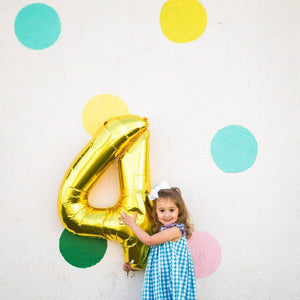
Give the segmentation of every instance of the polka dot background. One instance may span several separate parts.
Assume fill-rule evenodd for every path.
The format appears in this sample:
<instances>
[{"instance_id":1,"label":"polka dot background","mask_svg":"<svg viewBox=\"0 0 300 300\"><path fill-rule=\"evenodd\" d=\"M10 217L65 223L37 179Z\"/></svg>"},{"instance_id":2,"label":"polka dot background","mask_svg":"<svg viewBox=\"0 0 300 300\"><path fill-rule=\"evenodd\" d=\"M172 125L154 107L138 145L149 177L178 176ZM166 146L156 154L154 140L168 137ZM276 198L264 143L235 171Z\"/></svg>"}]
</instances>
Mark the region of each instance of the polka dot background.
<instances>
[{"instance_id":1,"label":"polka dot background","mask_svg":"<svg viewBox=\"0 0 300 300\"><path fill-rule=\"evenodd\" d=\"M168 0L163 6L160 15L160 19L161 27L162 31L166 37L172 41L177 43L181 43L190 42L195 40L202 35L205 30L207 22L207 17L206 12L204 8L200 2L196 0Z\"/></svg>"},{"instance_id":2,"label":"polka dot background","mask_svg":"<svg viewBox=\"0 0 300 300\"><path fill-rule=\"evenodd\" d=\"M84 237L73 234L69 232L65 229L61 235L59 243L60 252L67 262L76 267L83 268L91 267L100 261L103 257L106 251L107 247L107 241L103 239L92 238L88 237Z\"/></svg>"},{"instance_id":3,"label":"polka dot background","mask_svg":"<svg viewBox=\"0 0 300 300\"><path fill-rule=\"evenodd\" d=\"M257 154L257 142L256 140L249 130L241 126L231 125L224 128L217 132L213 139L211 143L211 153L214 161L219 168L223 171L227 173L236 173L244 171L251 167L255 161Z\"/></svg>"},{"instance_id":4,"label":"polka dot background","mask_svg":"<svg viewBox=\"0 0 300 300\"><path fill-rule=\"evenodd\" d=\"M59 37L61 29L61 25L59 17L56 11L51 7L42 3L37 3L28 5L21 9L17 16L15 20L15 33L18 39L24 46L35 50L39 50L47 48L53 45Z\"/></svg>"},{"instance_id":5,"label":"polka dot background","mask_svg":"<svg viewBox=\"0 0 300 300\"><path fill-rule=\"evenodd\" d=\"M210 275L217 270L220 264L221 260L221 248L219 244L215 238L209 234L204 232L200 232L194 231L192 237L188 241L189 246L192 257L194 262L195 272L196 278L201 278L206 277Z\"/></svg>"},{"instance_id":6,"label":"polka dot background","mask_svg":"<svg viewBox=\"0 0 300 300\"><path fill-rule=\"evenodd\" d=\"M124 101L117 97L117 96L107 94L103 95L99 95L92 98L88 102L84 108L82 116L84 126L87 132L92 136L94 135L104 122L111 118L123 115L129 114L129 111Z\"/></svg>"},{"instance_id":7,"label":"polka dot background","mask_svg":"<svg viewBox=\"0 0 300 300\"><path fill-rule=\"evenodd\" d=\"M299 50L295 43L299 6L296 1L258 3L247 0L238 5L232 0L222 4L212 1L184 0L142 1L102 1L68 2L60 1L23 3L5 0L0 3L1 37L1 130L0 161L2 173L0 223L2 244L1 255L2 282L1 299L64 299L140 299L144 271L134 273L134 277L127 277L122 268L124 261L121 246L115 242L75 235L65 230L59 219L56 207L58 190L66 170L75 157L108 117L129 113L148 118L151 133L150 146L151 179L153 186L164 179L181 188L196 230L189 244L196 269L198 299L296 299L300 297L297 279L300 267L297 254L300 244L297 234L300 228L299 219L296 213L299 209L299 102L296 95ZM101 183L101 188L112 194L109 174ZM95 193L97 207L104 201Z\"/></svg>"}]
</instances>

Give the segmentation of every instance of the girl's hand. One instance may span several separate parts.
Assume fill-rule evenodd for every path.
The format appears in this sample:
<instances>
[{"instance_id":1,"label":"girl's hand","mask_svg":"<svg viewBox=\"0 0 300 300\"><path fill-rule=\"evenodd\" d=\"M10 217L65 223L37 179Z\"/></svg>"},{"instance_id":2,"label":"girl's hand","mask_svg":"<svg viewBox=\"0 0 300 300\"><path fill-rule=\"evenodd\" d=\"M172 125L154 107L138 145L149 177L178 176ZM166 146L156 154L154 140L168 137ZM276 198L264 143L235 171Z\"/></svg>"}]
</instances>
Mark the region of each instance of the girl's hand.
<instances>
[{"instance_id":1,"label":"girl's hand","mask_svg":"<svg viewBox=\"0 0 300 300\"><path fill-rule=\"evenodd\" d=\"M132 271L134 270L132 269L130 264L129 263L125 263L123 267L123 270L127 272Z\"/></svg>"},{"instance_id":2,"label":"girl's hand","mask_svg":"<svg viewBox=\"0 0 300 300\"><path fill-rule=\"evenodd\" d=\"M136 221L137 213L136 211L133 217L132 217L126 213L125 212L121 212L119 218L123 225L124 224L130 226L136 224Z\"/></svg>"}]
</instances>

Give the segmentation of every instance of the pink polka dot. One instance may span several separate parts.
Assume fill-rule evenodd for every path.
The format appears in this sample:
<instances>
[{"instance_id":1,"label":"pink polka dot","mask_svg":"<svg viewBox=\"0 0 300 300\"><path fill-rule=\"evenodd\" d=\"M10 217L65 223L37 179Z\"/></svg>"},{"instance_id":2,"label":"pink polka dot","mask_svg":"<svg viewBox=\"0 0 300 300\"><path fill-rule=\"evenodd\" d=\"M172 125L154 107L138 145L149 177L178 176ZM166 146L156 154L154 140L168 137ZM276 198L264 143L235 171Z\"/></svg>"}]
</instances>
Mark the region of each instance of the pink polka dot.
<instances>
[{"instance_id":1,"label":"pink polka dot","mask_svg":"<svg viewBox=\"0 0 300 300\"><path fill-rule=\"evenodd\" d=\"M196 278L201 278L206 277L210 275L216 271L220 264L221 260L221 248L219 244L215 238L211 235L205 232L193 232L192 237L188 240L188 244L190 249L191 255L193 259L195 271Z\"/></svg>"}]
</instances>

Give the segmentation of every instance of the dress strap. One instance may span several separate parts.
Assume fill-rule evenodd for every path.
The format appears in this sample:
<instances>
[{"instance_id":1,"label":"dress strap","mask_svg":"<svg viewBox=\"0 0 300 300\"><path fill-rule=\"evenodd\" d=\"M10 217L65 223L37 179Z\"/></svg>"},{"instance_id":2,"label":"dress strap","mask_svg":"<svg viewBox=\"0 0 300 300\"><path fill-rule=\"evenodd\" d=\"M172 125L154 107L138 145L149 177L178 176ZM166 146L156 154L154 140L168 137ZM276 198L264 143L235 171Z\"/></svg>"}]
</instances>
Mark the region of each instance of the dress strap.
<instances>
[{"instance_id":1,"label":"dress strap","mask_svg":"<svg viewBox=\"0 0 300 300\"><path fill-rule=\"evenodd\" d=\"M163 226L161 227L161 231L162 231L166 229L174 227L174 226L179 228L182 232L184 238L186 235L186 230L184 224L182 223L180 224L174 223L169 225Z\"/></svg>"}]
</instances>

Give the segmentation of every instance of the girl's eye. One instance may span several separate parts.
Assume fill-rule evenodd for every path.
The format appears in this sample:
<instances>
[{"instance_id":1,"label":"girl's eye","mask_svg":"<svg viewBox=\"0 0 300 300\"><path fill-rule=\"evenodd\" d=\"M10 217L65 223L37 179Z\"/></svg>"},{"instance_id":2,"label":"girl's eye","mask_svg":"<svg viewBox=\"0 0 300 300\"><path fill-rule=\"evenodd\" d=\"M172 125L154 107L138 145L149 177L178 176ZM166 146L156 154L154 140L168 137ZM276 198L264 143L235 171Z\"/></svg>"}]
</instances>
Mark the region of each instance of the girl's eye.
<instances>
[{"instance_id":1,"label":"girl's eye","mask_svg":"<svg viewBox=\"0 0 300 300\"><path fill-rule=\"evenodd\" d=\"M174 212L174 209L170 209L171 212Z\"/></svg>"}]
</instances>

